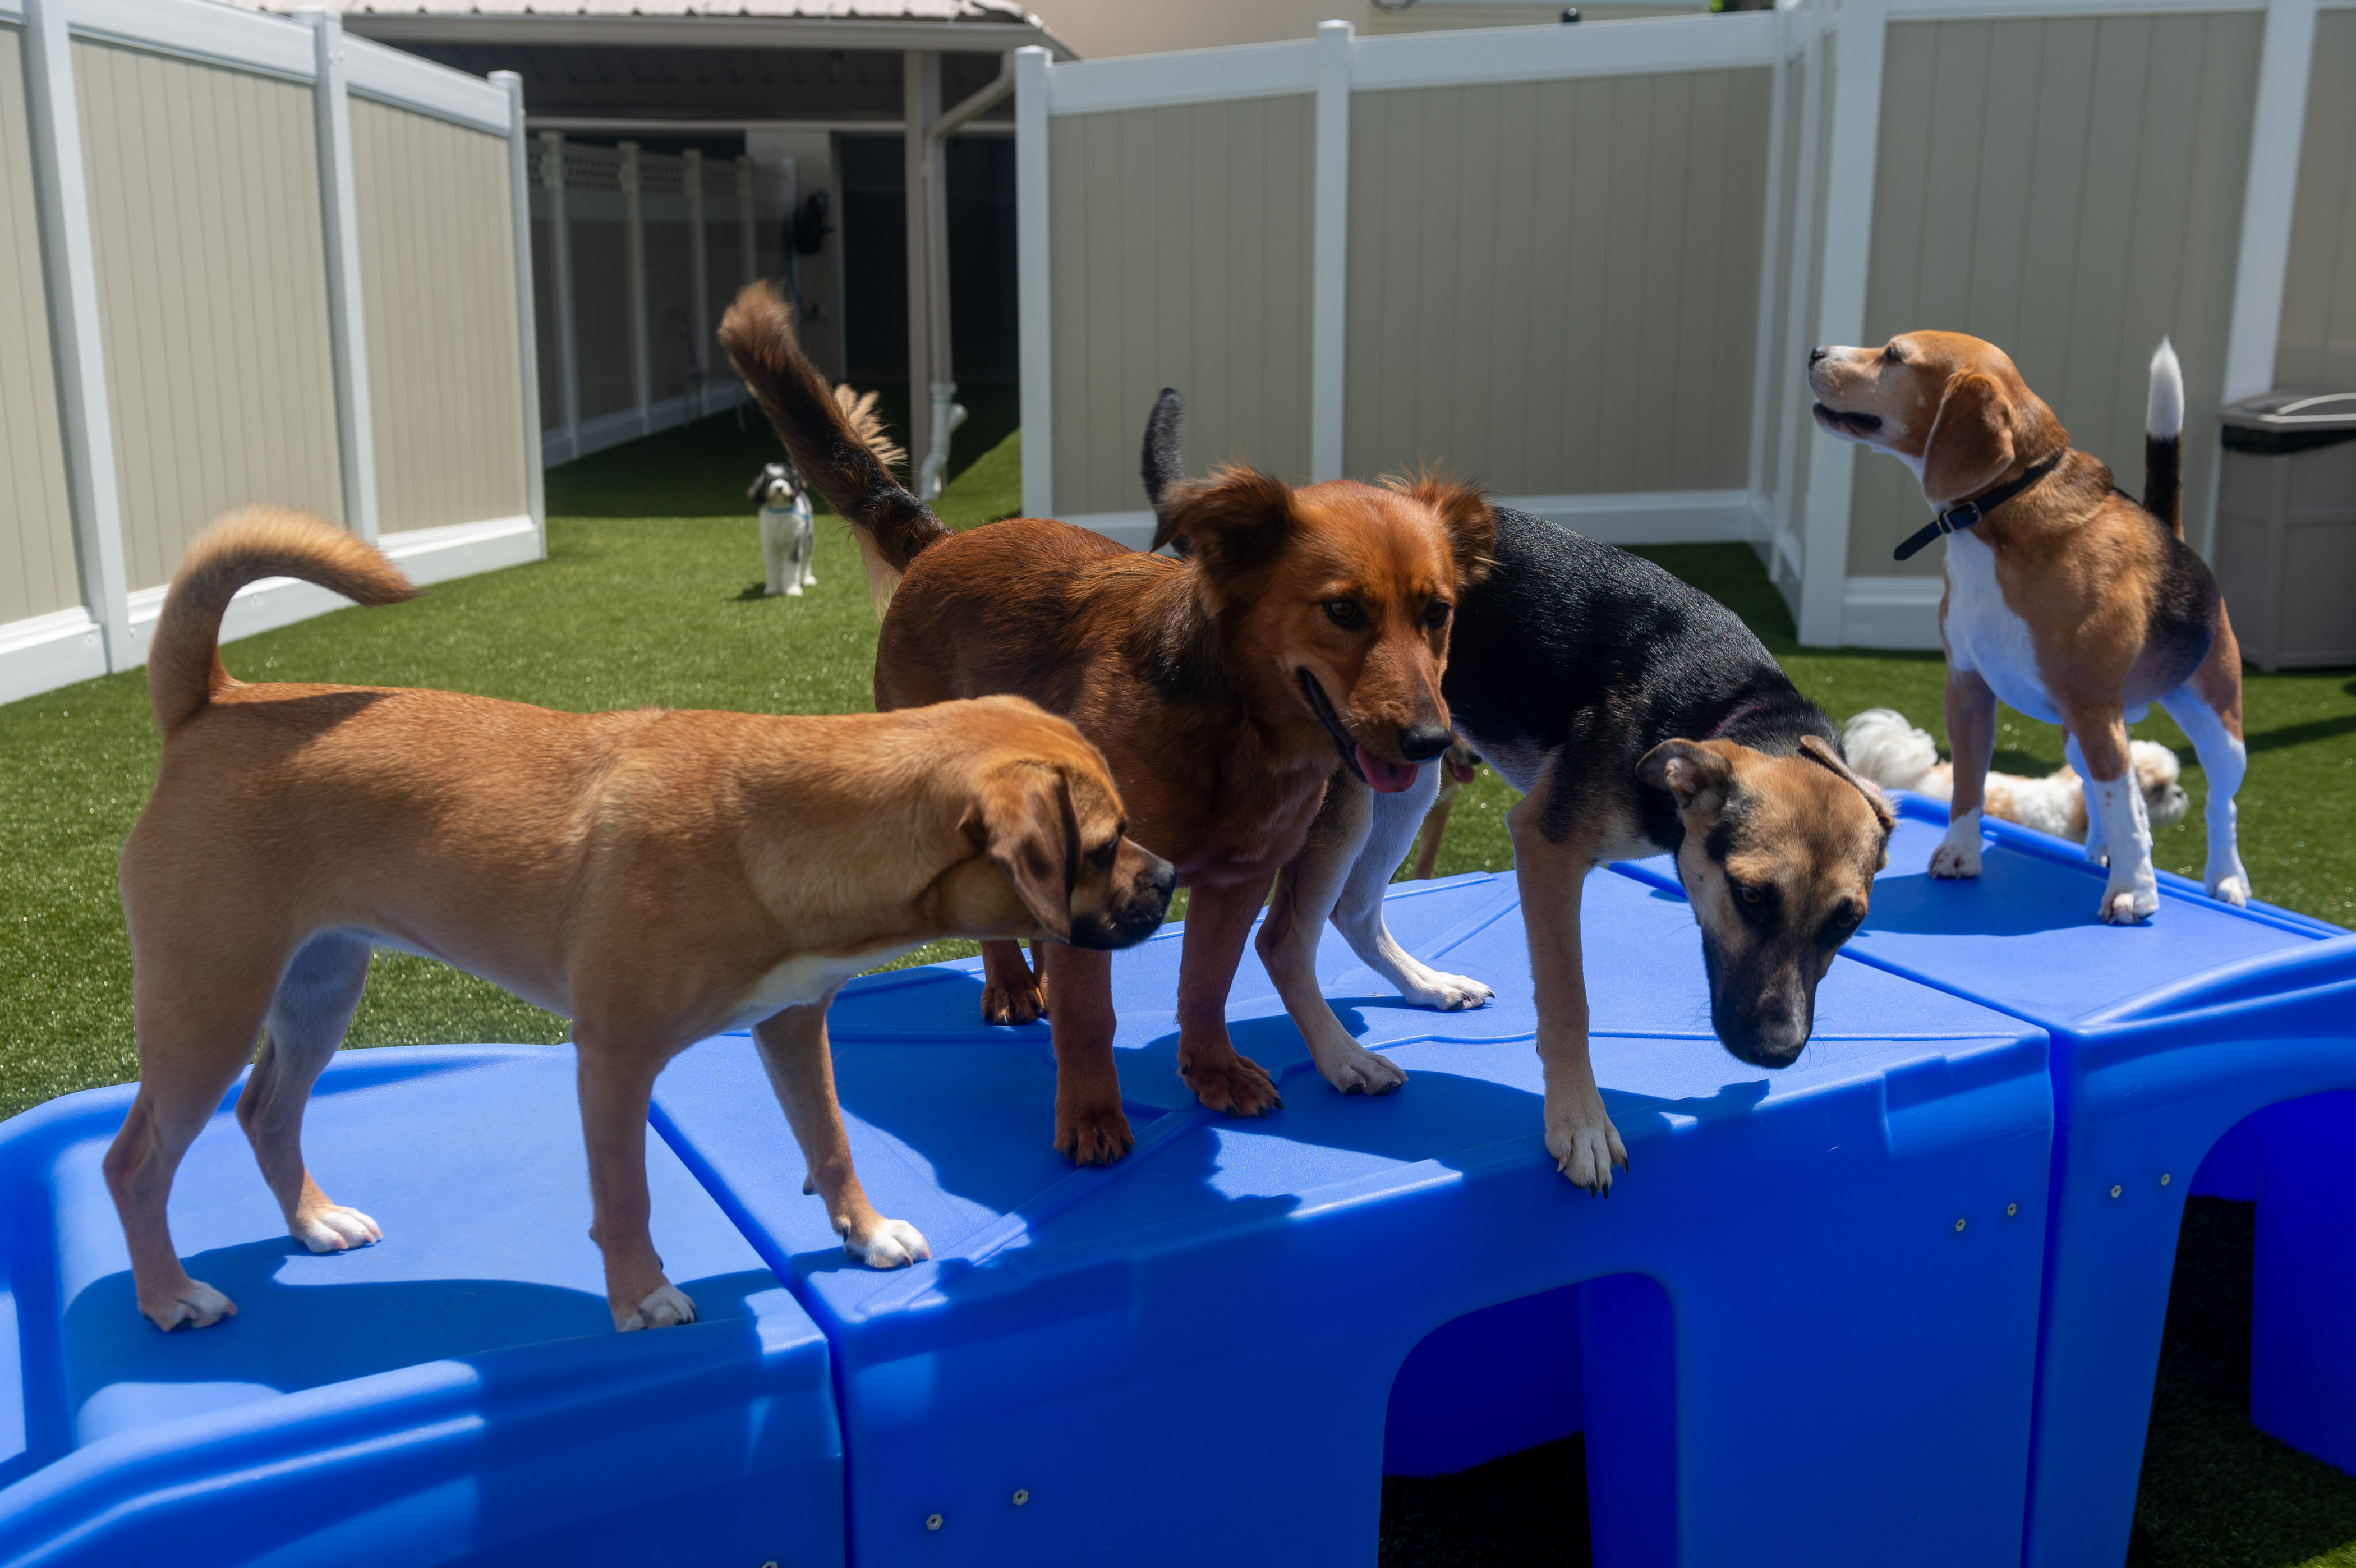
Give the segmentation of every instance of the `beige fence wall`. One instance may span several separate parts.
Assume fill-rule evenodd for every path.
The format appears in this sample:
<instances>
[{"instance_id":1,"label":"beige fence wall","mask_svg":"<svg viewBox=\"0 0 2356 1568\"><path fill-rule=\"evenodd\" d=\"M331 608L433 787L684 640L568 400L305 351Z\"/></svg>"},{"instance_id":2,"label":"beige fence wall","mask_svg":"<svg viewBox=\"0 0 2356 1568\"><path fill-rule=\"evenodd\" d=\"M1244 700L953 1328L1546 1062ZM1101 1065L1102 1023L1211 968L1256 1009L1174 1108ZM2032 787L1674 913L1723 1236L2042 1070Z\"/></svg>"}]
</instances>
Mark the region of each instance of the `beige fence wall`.
<instances>
[{"instance_id":1,"label":"beige fence wall","mask_svg":"<svg viewBox=\"0 0 2356 1568\"><path fill-rule=\"evenodd\" d=\"M1772 73L1763 69L1361 91L1351 98L1344 471L1359 478L1437 461L1513 495L1744 489L1748 478Z\"/></svg>"},{"instance_id":2,"label":"beige fence wall","mask_svg":"<svg viewBox=\"0 0 2356 1568\"><path fill-rule=\"evenodd\" d=\"M516 389L521 371L512 235L507 229L482 224L478 215L508 199L509 146L505 139L392 106L356 99L350 112L380 530L393 532L526 512L528 435Z\"/></svg>"},{"instance_id":3,"label":"beige fence wall","mask_svg":"<svg viewBox=\"0 0 2356 1568\"><path fill-rule=\"evenodd\" d=\"M0 624L71 608L82 602L65 469L43 280L44 271L22 66L22 37L12 27L0 25Z\"/></svg>"},{"instance_id":4,"label":"beige fence wall","mask_svg":"<svg viewBox=\"0 0 2356 1568\"><path fill-rule=\"evenodd\" d=\"M2356 8L2322 11L2318 21L2275 375L2276 385L2356 391Z\"/></svg>"},{"instance_id":5,"label":"beige fence wall","mask_svg":"<svg viewBox=\"0 0 2356 1568\"><path fill-rule=\"evenodd\" d=\"M2187 536L2204 540L2264 17L2245 12L1986 21L1895 21L1888 27L1864 341L1922 328L1964 331L2000 345L2070 430L2073 446L2110 461L2122 489L2140 492L2148 360L2163 335L2172 339L2184 369L2187 393L2185 491ZM1944 544L1895 564L1890 550L1928 517L1911 474L1898 462L1864 453L1856 466L1847 565L1853 575L1938 575Z\"/></svg>"},{"instance_id":6,"label":"beige fence wall","mask_svg":"<svg viewBox=\"0 0 2356 1568\"><path fill-rule=\"evenodd\" d=\"M1309 467L1310 210L1313 134L1310 99L1290 96L1064 117L1053 123L1049 151L1052 199L1053 349L1056 383L1080 393L1055 399L1054 420L1055 501L1060 513L1130 512L1145 509L1137 460L1145 418L1161 388L1175 385L1189 401L1185 444L1192 472L1221 460L1247 461L1291 478L1305 478Z\"/></svg>"},{"instance_id":7,"label":"beige fence wall","mask_svg":"<svg viewBox=\"0 0 2356 1568\"><path fill-rule=\"evenodd\" d=\"M299 505L340 522L343 508L312 93L308 86L88 40L73 43L129 588L134 591L167 583L189 538L223 509L257 500Z\"/></svg>"}]
</instances>

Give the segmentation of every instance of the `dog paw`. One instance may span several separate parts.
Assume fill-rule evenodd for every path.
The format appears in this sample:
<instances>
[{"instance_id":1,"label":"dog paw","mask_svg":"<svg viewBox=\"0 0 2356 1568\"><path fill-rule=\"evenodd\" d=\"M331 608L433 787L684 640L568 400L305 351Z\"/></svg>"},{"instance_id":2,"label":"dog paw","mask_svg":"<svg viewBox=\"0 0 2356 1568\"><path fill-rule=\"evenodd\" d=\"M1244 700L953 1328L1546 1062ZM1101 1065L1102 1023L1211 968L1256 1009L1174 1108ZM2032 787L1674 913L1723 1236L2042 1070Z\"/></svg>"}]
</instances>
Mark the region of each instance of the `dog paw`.
<instances>
[{"instance_id":1,"label":"dog paw","mask_svg":"<svg viewBox=\"0 0 2356 1568\"><path fill-rule=\"evenodd\" d=\"M1598 1098L1590 1106L1547 1108L1546 1148L1558 1163L1558 1169L1575 1186L1595 1196L1608 1197L1612 1184L1612 1166L1627 1169L1630 1162L1621 1138Z\"/></svg>"},{"instance_id":2,"label":"dog paw","mask_svg":"<svg viewBox=\"0 0 2356 1568\"><path fill-rule=\"evenodd\" d=\"M1387 1057L1358 1047L1353 1042L1346 1052L1332 1051L1332 1061L1321 1060L1317 1063L1321 1073L1333 1088L1344 1094L1360 1093L1374 1096L1385 1094L1407 1081L1408 1073Z\"/></svg>"},{"instance_id":3,"label":"dog paw","mask_svg":"<svg viewBox=\"0 0 2356 1568\"><path fill-rule=\"evenodd\" d=\"M2106 889L2099 914L2103 923L2117 925L2135 924L2156 914L2159 904L2156 890L2128 887L2116 890Z\"/></svg>"},{"instance_id":4,"label":"dog paw","mask_svg":"<svg viewBox=\"0 0 2356 1568\"><path fill-rule=\"evenodd\" d=\"M2208 886L2207 891L2211 897L2238 908L2246 906L2251 897L2246 875L2237 873L2220 879Z\"/></svg>"},{"instance_id":5,"label":"dog paw","mask_svg":"<svg viewBox=\"0 0 2356 1568\"><path fill-rule=\"evenodd\" d=\"M666 1283L645 1298L629 1318L618 1325L618 1332L627 1332L690 1324L696 1322L696 1309L691 1300L674 1286Z\"/></svg>"},{"instance_id":6,"label":"dog paw","mask_svg":"<svg viewBox=\"0 0 2356 1568\"><path fill-rule=\"evenodd\" d=\"M182 1326L199 1328L211 1326L227 1316L236 1316L238 1309L230 1298L200 1281L185 1278L176 1285L151 1297L143 1294L139 1302L143 1315L166 1333Z\"/></svg>"},{"instance_id":7,"label":"dog paw","mask_svg":"<svg viewBox=\"0 0 2356 1568\"><path fill-rule=\"evenodd\" d=\"M1470 1010L1483 1006L1494 1000L1494 994L1491 988L1469 977L1447 974L1427 970L1423 974L1412 978L1412 983L1401 986L1403 998L1415 1005L1442 1011Z\"/></svg>"},{"instance_id":8,"label":"dog paw","mask_svg":"<svg viewBox=\"0 0 2356 1568\"><path fill-rule=\"evenodd\" d=\"M1928 872L1933 878L1966 879L1978 877L1982 871L1980 847L1976 840L1964 843L1942 843L1933 852Z\"/></svg>"},{"instance_id":9,"label":"dog paw","mask_svg":"<svg viewBox=\"0 0 2356 1568\"><path fill-rule=\"evenodd\" d=\"M1043 979L1029 986L1003 986L994 983L985 985L981 1000L981 1015L986 1023L1000 1025L1023 1025L1033 1022L1046 1015L1047 1007L1044 983Z\"/></svg>"},{"instance_id":10,"label":"dog paw","mask_svg":"<svg viewBox=\"0 0 2356 1568\"><path fill-rule=\"evenodd\" d=\"M1283 1105L1271 1077L1249 1058L1235 1054L1223 1065L1197 1064L1190 1066L1182 1057L1178 1071L1205 1108L1237 1116L1261 1116Z\"/></svg>"},{"instance_id":11,"label":"dog paw","mask_svg":"<svg viewBox=\"0 0 2356 1568\"><path fill-rule=\"evenodd\" d=\"M1060 1113L1054 1146L1057 1152L1079 1165L1108 1165L1127 1155L1134 1145L1134 1135L1124 1112L1117 1106L1102 1112L1072 1115L1067 1121Z\"/></svg>"},{"instance_id":12,"label":"dog paw","mask_svg":"<svg viewBox=\"0 0 2356 1568\"><path fill-rule=\"evenodd\" d=\"M290 1233L314 1253L337 1252L381 1241L382 1230L369 1216L346 1206L334 1205L308 1215L300 1215L290 1228Z\"/></svg>"},{"instance_id":13,"label":"dog paw","mask_svg":"<svg viewBox=\"0 0 2356 1568\"><path fill-rule=\"evenodd\" d=\"M879 1218L872 1232L862 1239L846 1230L844 1237L845 1251L875 1270L901 1269L930 1258L929 1245L921 1233L905 1221Z\"/></svg>"}]
</instances>

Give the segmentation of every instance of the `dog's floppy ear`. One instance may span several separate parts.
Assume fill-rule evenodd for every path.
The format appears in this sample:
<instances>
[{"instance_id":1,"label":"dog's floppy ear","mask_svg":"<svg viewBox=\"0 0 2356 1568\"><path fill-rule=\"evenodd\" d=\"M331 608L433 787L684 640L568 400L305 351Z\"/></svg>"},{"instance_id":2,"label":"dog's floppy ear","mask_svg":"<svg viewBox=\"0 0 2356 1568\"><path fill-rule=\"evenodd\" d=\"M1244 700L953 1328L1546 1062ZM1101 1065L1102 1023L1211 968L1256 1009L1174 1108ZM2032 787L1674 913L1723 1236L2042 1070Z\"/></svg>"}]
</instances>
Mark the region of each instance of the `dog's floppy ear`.
<instances>
[{"instance_id":1,"label":"dog's floppy ear","mask_svg":"<svg viewBox=\"0 0 2356 1568\"><path fill-rule=\"evenodd\" d=\"M1641 759L1636 769L1641 781L1674 795L1680 811L1696 811L1707 815L1722 810L1732 781L1732 768L1726 757L1704 745L1683 739L1674 739L1658 744Z\"/></svg>"},{"instance_id":2,"label":"dog's floppy ear","mask_svg":"<svg viewBox=\"0 0 2356 1568\"><path fill-rule=\"evenodd\" d=\"M2014 460L2016 455L2014 408L1993 378L1978 371L1956 375L1948 383L1924 447L1922 486L1926 500L1941 507L1974 495L1994 484Z\"/></svg>"},{"instance_id":3,"label":"dog's floppy ear","mask_svg":"<svg viewBox=\"0 0 2356 1568\"><path fill-rule=\"evenodd\" d=\"M1492 567L1497 531L1485 489L1478 485L1428 472L1412 478L1386 477L1385 484L1393 490L1430 507L1439 516L1450 541L1457 587L1469 587L1482 580Z\"/></svg>"},{"instance_id":4,"label":"dog's floppy ear","mask_svg":"<svg viewBox=\"0 0 2356 1568\"><path fill-rule=\"evenodd\" d=\"M756 476L748 490L747 498L749 501L759 502L771 479L772 474L776 465L766 465Z\"/></svg>"},{"instance_id":5,"label":"dog's floppy ear","mask_svg":"<svg viewBox=\"0 0 2356 1568\"><path fill-rule=\"evenodd\" d=\"M1043 929L1058 940L1068 940L1071 935L1070 900L1076 866L1077 827L1067 782L1060 771L1043 763L1028 762L1003 768L986 779L981 791L980 832L988 860L1006 875L1025 907Z\"/></svg>"},{"instance_id":6,"label":"dog's floppy ear","mask_svg":"<svg viewBox=\"0 0 2356 1568\"><path fill-rule=\"evenodd\" d=\"M1866 800L1876 816L1885 839L1894 831L1894 817L1879 788L1854 771L1831 744L1820 736L1809 734L1802 738L1801 745L1804 753L1855 787Z\"/></svg>"},{"instance_id":7,"label":"dog's floppy ear","mask_svg":"<svg viewBox=\"0 0 2356 1568\"><path fill-rule=\"evenodd\" d=\"M1151 551L1182 540L1181 552L1198 560L1205 572L1215 576L1229 576L1250 570L1279 555L1290 542L1295 528L1291 489L1281 480L1246 467L1226 467L1203 481L1183 481L1164 490Z\"/></svg>"}]
</instances>

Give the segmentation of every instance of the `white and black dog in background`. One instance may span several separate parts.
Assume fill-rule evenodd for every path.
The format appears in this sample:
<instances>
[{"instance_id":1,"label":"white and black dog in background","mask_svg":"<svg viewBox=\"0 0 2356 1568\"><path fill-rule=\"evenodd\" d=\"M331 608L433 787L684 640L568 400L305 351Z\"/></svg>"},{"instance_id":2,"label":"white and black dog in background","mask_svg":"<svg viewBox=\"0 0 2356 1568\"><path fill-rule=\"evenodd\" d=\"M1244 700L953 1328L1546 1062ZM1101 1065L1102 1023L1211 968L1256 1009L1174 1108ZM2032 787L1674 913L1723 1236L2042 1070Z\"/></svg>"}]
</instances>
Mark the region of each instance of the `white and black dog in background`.
<instances>
[{"instance_id":1,"label":"white and black dog in background","mask_svg":"<svg viewBox=\"0 0 2356 1568\"><path fill-rule=\"evenodd\" d=\"M757 504L760 539L766 564L766 595L799 596L805 587L817 585L813 569L815 533L811 502L799 473L789 462L771 462L765 467L748 490L748 499Z\"/></svg>"},{"instance_id":2,"label":"white and black dog in background","mask_svg":"<svg viewBox=\"0 0 2356 1568\"><path fill-rule=\"evenodd\" d=\"M1816 986L1861 920L1894 823L1879 791L1847 768L1831 721L1799 692L1761 642L1730 609L1653 564L1522 512L1494 506L1494 570L1458 598L1440 690L1457 735L1525 796L1507 814L1535 985L1547 1149L1574 1184L1604 1194L1626 1155L1591 1072L1580 919L1582 884L1606 861L1670 852L1700 929L1714 1030L1730 1053L1758 1067L1790 1066L1811 1036ZM1360 958L1414 1004L1448 1010L1484 1004L1494 993L1478 981L1432 971L1404 951L1384 926L1382 896L1440 788L1437 767L1399 792L1376 795L1347 770L1337 772L1301 854L1283 871L1257 945L1294 1018L1325 1018L1339 1037L1305 1039L1319 1066L1365 1056L1375 1066L1342 1087L1381 1094L1405 1080L1404 1071L1343 1036L1329 1008L1293 1006L1296 994L1314 994L1317 940L1329 917ZM1182 476L1179 394L1165 390L1150 418L1143 457L1144 489L1158 507Z\"/></svg>"}]
</instances>

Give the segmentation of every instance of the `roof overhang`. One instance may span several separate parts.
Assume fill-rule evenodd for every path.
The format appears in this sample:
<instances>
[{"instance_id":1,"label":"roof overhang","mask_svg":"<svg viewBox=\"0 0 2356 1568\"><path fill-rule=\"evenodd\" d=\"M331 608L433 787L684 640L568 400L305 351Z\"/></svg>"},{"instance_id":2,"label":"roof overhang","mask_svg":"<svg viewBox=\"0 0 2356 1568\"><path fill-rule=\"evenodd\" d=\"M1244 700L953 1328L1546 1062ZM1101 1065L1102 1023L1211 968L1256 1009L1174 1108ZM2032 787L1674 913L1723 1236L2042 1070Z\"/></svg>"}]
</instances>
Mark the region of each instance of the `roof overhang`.
<instances>
[{"instance_id":1,"label":"roof overhang","mask_svg":"<svg viewBox=\"0 0 2356 1568\"><path fill-rule=\"evenodd\" d=\"M797 48L996 53L1033 45L1044 47L1063 61L1078 56L1037 19L1022 22L834 17L448 13L392 13L352 10L343 13L343 26L351 33L391 45L413 43Z\"/></svg>"}]
</instances>

